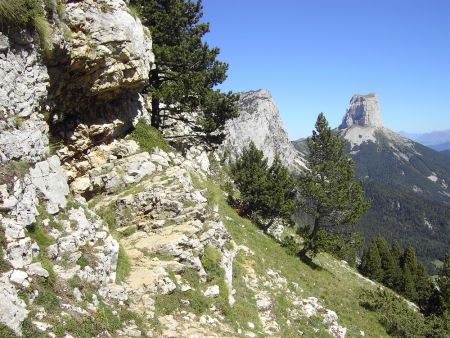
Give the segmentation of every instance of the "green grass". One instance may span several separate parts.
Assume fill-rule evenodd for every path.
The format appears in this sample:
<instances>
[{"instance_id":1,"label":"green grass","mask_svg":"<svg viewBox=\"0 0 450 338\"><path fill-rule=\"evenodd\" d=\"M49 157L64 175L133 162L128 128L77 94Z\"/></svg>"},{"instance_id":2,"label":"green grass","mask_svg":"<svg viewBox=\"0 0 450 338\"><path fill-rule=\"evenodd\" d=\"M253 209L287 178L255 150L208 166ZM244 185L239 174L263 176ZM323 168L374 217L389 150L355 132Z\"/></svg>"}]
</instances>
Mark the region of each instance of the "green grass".
<instances>
[{"instance_id":1,"label":"green grass","mask_svg":"<svg viewBox=\"0 0 450 338\"><path fill-rule=\"evenodd\" d=\"M0 323L0 338L11 338L16 337L15 333L10 329L6 326L4 324Z\"/></svg>"},{"instance_id":2,"label":"green grass","mask_svg":"<svg viewBox=\"0 0 450 338\"><path fill-rule=\"evenodd\" d=\"M201 261L204 268L207 273L209 278L219 277L223 277L224 272L222 268L220 268L219 264L221 259L221 255L220 251L216 248L211 246L206 246L208 247L205 247L203 256L201 257Z\"/></svg>"},{"instance_id":3,"label":"green grass","mask_svg":"<svg viewBox=\"0 0 450 338\"><path fill-rule=\"evenodd\" d=\"M116 222L114 206L112 204L99 210L98 211L97 213L108 226L110 231L114 231L117 227L117 223Z\"/></svg>"},{"instance_id":4,"label":"green grass","mask_svg":"<svg viewBox=\"0 0 450 338\"><path fill-rule=\"evenodd\" d=\"M128 12L135 18L140 18L140 13L139 8L130 4L128 4Z\"/></svg>"},{"instance_id":5,"label":"green grass","mask_svg":"<svg viewBox=\"0 0 450 338\"><path fill-rule=\"evenodd\" d=\"M135 226L128 226L122 231L120 231L120 235L123 237L127 237L132 235L133 234L137 231L137 227Z\"/></svg>"},{"instance_id":6,"label":"green grass","mask_svg":"<svg viewBox=\"0 0 450 338\"><path fill-rule=\"evenodd\" d=\"M55 291L50 286L46 285L41 285L38 289L39 293L34 302L38 305L43 306L47 312L52 313L59 312L60 310L60 303Z\"/></svg>"},{"instance_id":7,"label":"green grass","mask_svg":"<svg viewBox=\"0 0 450 338\"><path fill-rule=\"evenodd\" d=\"M0 228L0 273L8 271L11 268L8 262L4 259L3 254L3 248L5 239L4 236L4 232L3 228Z\"/></svg>"},{"instance_id":8,"label":"green grass","mask_svg":"<svg viewBox=\"0 0 450 338\"><path fill-rule=\"evenodd\" d=\"M149 125L139 122L136 126L134 130L127 137L137 142L141 149L150 153L157 147L164 151L168 152L173 150L157 129Z\"/></svg>"},{"instance_id":9,"label":"green grass","mask_svg":"<svg viewBox=\"0 0 450 338\"><path fill-rule=\"evenodd\" d=\"M41 47L46 57L50 57L52 52L53 47L51 42L51 38L53 31L51 26L46 17L56 9L53 2L50 3L48 0L43 1L39 0L0 0L0 26L5 26L18 27L32 29L34 28L38 34Z\"/></svg>"},{"instance_id":10,"label":"green grass","mask_svg":"<svg viewBox=\"0 0 450 338\"><path fill-rule=\"evenodd\" d=\"M116 283L120 283L122 282L126 279L130 272L130 268L131 268L129 259L124 248L120 245L119 249L117 266L116 275Z\"/></svg>"},{"instance_id":11,"label":"green grass","mask_svg":"<svg viewBox=\"0 0 450 338\"><path fill-rule=\"evenodd\" d=\"M268 268L279 271L281 275L287 279L289 286L296 282L304 292L296 291L298 298L317 297L323 306L336 312L339 317L339 324L348 329L348 337L359 336L360 330L366 332L366 336L375 337L386 337L387 333L383 327L378 321L376 314L359 305L358 298L359 293L362 288L371 288L370 284L356 276L352 269L341 266L340 262L326 254L320 254L312 261L318 266L315 268L302 262L298 257L288 254L285 249L261 232L258 227L247 219L240 217L234 209L227 204L226 198L220 188L220 183L211 180L203 181L193 175L194 186L199 189L206 188L209 204L219 204L219 213L223 222L238 245L245 245L253 251L254 255L248 256L241 253L237 256L233 270L233 286L236 290L235 298L237 303L226 317L232 326L245 328L248 320L258 325L256 306L253 297L252 292L247 289L242 279L245 274L245 266L251 265L258 276L266 276ZM290 327L285 322L289 318L288 314L289 304L281 292L268 289L270 293L274 295L275 302L273 311L277 314L277 321L281 327L282 336L295 337L297 328L304 332L306 336L314 337L322 334L313 331L312 323L320 328L324 327L318 317L310 319L302 317Z\"/></svg>"},{"instance_id":12,"label":"green grass","mask_svg":"<svg viewBox=\"0 0 450 338\"><path fill-rule=\"evenodd\" d=\"M43 51L46 58L52 58L53 49L52 40L51 42L53 32L52 28L50 24L44 16L38 16L33 19L34 25L39 37L40 46Z\"/></svg>"},{"instance_id":13,"label":"green grass","mask_svg":"<svg viewBox=\"0 0 450 338\"><path fill-rule=\"evenodd\" d=\"M32 24L34 18L43 14L42 8L40 8L41 2L37 0L0 0L0 24L9 25L13 26L16 25L22 27L26 27Z\"/></svg>"}]
</instances>

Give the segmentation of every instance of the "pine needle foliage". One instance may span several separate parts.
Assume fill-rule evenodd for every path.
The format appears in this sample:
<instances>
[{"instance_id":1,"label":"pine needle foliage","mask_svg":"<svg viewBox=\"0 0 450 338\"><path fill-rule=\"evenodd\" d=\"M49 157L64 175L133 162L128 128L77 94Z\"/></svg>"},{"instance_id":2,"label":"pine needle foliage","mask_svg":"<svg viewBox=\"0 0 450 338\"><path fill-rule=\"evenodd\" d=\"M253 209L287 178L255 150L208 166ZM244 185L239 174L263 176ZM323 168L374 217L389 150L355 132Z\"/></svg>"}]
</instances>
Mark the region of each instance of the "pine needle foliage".
<instances>
[{"instance_id":1,"label":"pine needle foliage","mask_svg":"<svg viewBox=\"0 0 450 338\"><path fill-rule=\"evenodd\" d=\"M231 175L240 193L240 205L242 213L247 215L258 221L264 230L267 230L273 223L277 219L289 221L296 205L294 181L287 169L283 165L277 156L270 167L262 151L261 152L252 141L248 146L244 148L241 155L231 167ZM265 222L259 222L260 218Z\"/></svg>"},{"instance_id":2,"label":"pine needle foliage","mask_svg":"<svg viewBox=\"0 0 450 338\"><path fill-rule=\"evenodd\" d=\"M220 50L216 48L212 48L202 40L205 34L209 32L209 23L201 22L202 14L202 1L172 0L133 0L129 3L137 10L142 21L151 31L153 43L153 51L155 55L155 66L150 73L150 81L147 90L151 96L152 116L152 125L158 129L164 126L164 119L168 114L191 125L194 131L204 131L210 134L223 128L226 120L238 115L236 106L237 96L229 92L225 94L213 88L225 80L228 67L226 63L217 60ZM187 115L199 114L199 119L193 122Z\"/></svg>"},{"instance_id":3,"label":"pine needle foliage","mask_svg":"<svg viewBox=\"0 0 450 338\"><path fill-rule=\"evenodd\" d=\"M319 249L317 238L319 230L338 225L356 224L359 219L368 208L368 204L364 199L364 194L361 182L355 182L354 164L344 152L344 144L339 137L332 132L323 113L318 116L312 137L308 138L307 142L309 150L308 161L309 170L304 172L298 181L299 192L301 196L300 208L313 219L309 232L306 236L306 242L301 254L305 255L309 253L316 254Z\"/></svg>"}]
</instances>

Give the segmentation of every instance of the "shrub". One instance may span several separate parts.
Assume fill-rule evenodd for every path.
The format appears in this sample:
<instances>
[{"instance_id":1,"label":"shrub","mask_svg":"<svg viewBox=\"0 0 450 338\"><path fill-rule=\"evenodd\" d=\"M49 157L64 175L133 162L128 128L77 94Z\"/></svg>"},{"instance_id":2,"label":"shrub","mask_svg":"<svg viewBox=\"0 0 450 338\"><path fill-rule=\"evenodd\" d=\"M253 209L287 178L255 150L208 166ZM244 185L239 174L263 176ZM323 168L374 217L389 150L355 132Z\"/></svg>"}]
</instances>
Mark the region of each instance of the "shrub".
<instances>
[{"instance_id":1,"label":"shrub","mask_svg":"<svg viewBox=\"0 0 450 338\"><path fill-rule=\"evenodd\" d=\"M385 328L388 334L394 337L425 337L426 330L424 317L412 308L402 299L387 290L378 289L376 290L364 290L360 296L360 305L370 310L376 312L379 321Z\"/></svg>"},{"instance_id":2,"label":"shrub","mask_svg":"<svg viewBox=\"0 0 450 338\"><path fill-rule=\"evenodd\" d=\"M299 244L294 235L290 235L288 236L287 236L283 239L281 244L285 249L288 254L293 256L297 255L297 254L300 250L301 245Z\"/></svg>"}]
</instances>

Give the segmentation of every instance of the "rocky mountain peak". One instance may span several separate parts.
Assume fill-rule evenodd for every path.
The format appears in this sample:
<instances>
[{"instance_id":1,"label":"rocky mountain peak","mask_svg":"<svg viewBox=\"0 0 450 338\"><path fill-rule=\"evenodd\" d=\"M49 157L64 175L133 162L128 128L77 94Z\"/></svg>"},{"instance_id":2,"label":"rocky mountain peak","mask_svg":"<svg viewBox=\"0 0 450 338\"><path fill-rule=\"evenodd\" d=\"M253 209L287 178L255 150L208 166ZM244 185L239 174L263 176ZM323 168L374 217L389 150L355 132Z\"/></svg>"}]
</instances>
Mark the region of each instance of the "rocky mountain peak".
<instances>
[{"instance_id":1,"label":"rocky mountain peak","mask_svg":"<svg viewBox=\"0 0 450 338\"><path fill-rule=\"evenodd\" d=\"M271 164L277 154L285 166L289 168L292 172L297 172L303 168L305 162L301 155L294 147L291 143L277 107L269 91L264 89L240 93L238 104L240 116L227 122L225 130L226 136L223 146L223 150L230 154L231 160L233 160L240 155L244 147L253 141L257 148L262 150Z\"/></svg>"},{"instance_id":2,"label":"rocky mountain peak","mask_svg":"<svg viewBox=\"0 0 450 338\"><path fill-rule=\"evenodd\" d=\"M339 127L339 129L345 129L350 127L353 125L357 125L365 127L372 127L379 128L383 127L380 109L378 101L376 94L371 93L366 95L355 95L351 98L350 103L345 116L342 123Z\"/></svg>"}]
</instances>

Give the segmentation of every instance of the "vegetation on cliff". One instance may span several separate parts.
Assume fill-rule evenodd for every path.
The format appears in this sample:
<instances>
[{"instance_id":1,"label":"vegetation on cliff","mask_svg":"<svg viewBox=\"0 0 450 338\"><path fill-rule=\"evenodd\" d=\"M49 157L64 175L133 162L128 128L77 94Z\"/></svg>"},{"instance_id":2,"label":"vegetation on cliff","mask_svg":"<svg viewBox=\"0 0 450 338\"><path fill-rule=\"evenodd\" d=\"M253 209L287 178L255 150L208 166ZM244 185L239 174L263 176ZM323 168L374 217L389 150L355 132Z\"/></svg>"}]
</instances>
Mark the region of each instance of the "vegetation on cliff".
<instances>
[{"instance_id":1,"label":"vegetation on cliff","mask_svg":"<svg viewBox=\"0 0 450 338\"><path fill-rule=\"evenodd\" d=\"M223 127L227 119L238 116L235 104L237 97L231 93L223 93L213 88L225 80L228 67L226 63L217 60L219 49L210 47L207 43L202 41L203 36L209 31L209 24L200 22L202 15L202 5L200 0L195 2L180 0L132 0L131 3L139 12L144 24L148 26L152 34L156 66L150 71L150 80L147 90L151 97L152 118L151 123L156 128L163 127L167 114L188 124L195 129L201 126L201 130L207 133L211 133ZM192 119L184 117L184 113L200 115L198 120L193 124Z\"/></svg>"}]
</instances>

